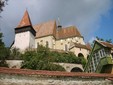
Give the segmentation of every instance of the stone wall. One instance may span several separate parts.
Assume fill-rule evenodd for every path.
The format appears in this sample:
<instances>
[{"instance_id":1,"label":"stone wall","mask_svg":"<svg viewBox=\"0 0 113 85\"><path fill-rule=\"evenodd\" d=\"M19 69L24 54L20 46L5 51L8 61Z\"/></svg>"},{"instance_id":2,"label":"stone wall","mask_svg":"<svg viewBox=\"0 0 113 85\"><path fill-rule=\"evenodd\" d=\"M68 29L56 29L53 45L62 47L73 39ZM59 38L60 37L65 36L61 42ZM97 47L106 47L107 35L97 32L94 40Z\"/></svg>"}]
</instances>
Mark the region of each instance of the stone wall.
<instances>
[{"instance_id":1,"label":"stone wall","mask_svg":"<svg viewBox=\"0 0 113 85\"><path fill-rule=\"evenodd\" d=\"M6 60L7 63L9 68L21 68L22 60Z\"/></svg>"},{"instance_id":2,"label":"stone wall","mask_svg":"<svg viewBox=\"0 0 113 85\"><path fill-rule=\"evenodd\" d=\"M63 67L64 67L67 72L72 72L70 71L74 68L80 68L83 72L84 70L81 64L77 64L67 63L53 63L59 65Z\"/></svg>"},{"instance_id":3,"label":"stone wall","mask_svg":"<svg viewBox=\"0 0 113 85\"><path fill-rule=\"evenodd\" d=\"M5 74L1 74L0 77L0 85L113 85L113 81L107 80L106 78L106 80L102 78L94 78L90 79L88 78L89 79L85 78L80 78L74 77L76 78L72 77L43 77L35 75L36 76L21 75L13 75Z\"/></svg>"},{"instance_id":4,"label":"stone wall","mask_svg":"<svg viewBox=\"0 0 113 85\"><path fill-rule=\"evenodd\" d=\"M71 72L72 69L77 67L81 69L83 72L84 70L81 64L77 64L65 63L53 63L59 65L63 67L64 67L67 72ZM21 68L21 63L22 65L23 60L6 60L7 63L9 68L19 68L17 69Z\"/></svg>"},{"instance_id":5,"label":"stone wall","mask_svg":"<svg viewBox=\"0 0 113 85\"><path fill-rule=\"evenodd\" d=\"M81 72L77 73L68 72L52 71L46 71L36 70L20 69L14 69L4 68L0 68L0 85L113 85L113 75L111 74L103 74L89 73L91 74L87 73L79 73Z\"/></svg>"}]
</instances>

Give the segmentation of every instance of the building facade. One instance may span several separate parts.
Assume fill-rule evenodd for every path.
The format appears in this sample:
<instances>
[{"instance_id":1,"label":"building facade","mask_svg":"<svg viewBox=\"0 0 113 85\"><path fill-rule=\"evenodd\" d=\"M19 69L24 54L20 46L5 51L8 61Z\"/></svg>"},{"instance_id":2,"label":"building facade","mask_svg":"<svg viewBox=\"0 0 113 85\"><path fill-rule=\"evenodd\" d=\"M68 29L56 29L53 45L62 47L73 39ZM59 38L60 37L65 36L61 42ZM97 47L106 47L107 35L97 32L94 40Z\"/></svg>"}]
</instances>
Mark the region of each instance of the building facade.
<instances>
[{"instance_id":1,"label":"building facade","mask_svg":"<svg viewBox=\"0 0 113 85\"><path fill-rule=\"evenodd\" d=\"M85 68L86 73L87 72L91 72L104 73L112 73L113 75L113 44L107 42L96 40L95 41L94 46L91 53L90 57L88 58L88 62Z\"/></svg>"},{"instance_id":2,"label":"building facade","mask_svg":"<svg viewBox=\"0 0 113 85\"><path fill-rule=\"evenodd\" d=\"M84 39L83 37L75 26L63 27L59 24L57 25L56 21L55 20L46 22L39 24L33 26L30 20L30 18L28 12L26 11L21 21L17 27L15 29L15 40L13 45L11 46L14 47L19 48L21 50L25 50L27 48L36 48L39 46L37 45L42 45L51 49L59 50L68 51L74 52L76 56L81 55L85 57L87 60L87 56L88 56L91 49L90 46L85 44ZM25 29L30 29L28 30Z\"/></svg>"}]
</instances>

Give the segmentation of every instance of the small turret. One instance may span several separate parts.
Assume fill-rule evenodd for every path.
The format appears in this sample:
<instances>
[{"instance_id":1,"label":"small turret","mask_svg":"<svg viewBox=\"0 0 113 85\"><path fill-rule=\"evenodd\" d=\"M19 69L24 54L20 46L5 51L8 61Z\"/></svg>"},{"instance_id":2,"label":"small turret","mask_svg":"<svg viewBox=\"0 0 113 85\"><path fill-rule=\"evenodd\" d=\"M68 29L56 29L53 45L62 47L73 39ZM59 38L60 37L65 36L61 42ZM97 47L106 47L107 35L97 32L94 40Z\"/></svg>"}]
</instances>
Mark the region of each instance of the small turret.
<instances>
[{"instance_id":1,"label":"small turret","mask_svg":"<svg viewBox=\"0 0 113 85\"><path fill-rule=\"evenodd\" d=\"M62 29L62 27L60 23L60 18L58 16L58 24L57 28L58 30Z\"/></svg>"}]
</instances>

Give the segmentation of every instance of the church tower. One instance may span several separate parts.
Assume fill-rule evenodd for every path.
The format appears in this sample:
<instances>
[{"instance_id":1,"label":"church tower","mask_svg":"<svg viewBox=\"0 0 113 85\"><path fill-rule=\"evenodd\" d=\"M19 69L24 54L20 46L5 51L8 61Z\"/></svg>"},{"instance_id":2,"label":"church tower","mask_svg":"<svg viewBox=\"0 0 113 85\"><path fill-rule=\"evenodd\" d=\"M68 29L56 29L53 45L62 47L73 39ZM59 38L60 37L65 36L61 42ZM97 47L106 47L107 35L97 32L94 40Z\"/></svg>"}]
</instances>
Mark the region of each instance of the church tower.
<instances>
[{"instance_id":1,"label":"church tower","mask_svg":"<svg viewBox=\"0 0 113 85\"><path fill-rule=\"evenodd\" d=\"M19 24L15 29L15 39L14 43L12 47L15 47L20 49L20 51L23 51L28 48L32 49L30 48L35 48L35 39L36 31L33 29L31 21L27 10L26 10L22 19Z\"/></svg>"}]
</instances>

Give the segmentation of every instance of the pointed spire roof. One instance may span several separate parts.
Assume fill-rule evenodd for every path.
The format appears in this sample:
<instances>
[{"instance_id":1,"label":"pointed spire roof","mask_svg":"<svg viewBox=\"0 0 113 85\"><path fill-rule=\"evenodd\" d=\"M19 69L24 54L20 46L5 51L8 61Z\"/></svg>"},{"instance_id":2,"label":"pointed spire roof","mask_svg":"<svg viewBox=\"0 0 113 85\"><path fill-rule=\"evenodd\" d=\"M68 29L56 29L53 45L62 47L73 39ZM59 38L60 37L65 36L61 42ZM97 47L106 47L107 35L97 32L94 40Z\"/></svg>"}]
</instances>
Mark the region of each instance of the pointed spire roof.
<instances>
[{"instance_id":1,"label":"pointed spire roof","mask_svg":"<svg viewBox=\"0 0 113 85\"><path fill-rule=\"evenodd\" d=\"M32 24L27 10L26 10L22 19L17 27L18 28L26 26L32 26Z\"/></svg>"}]
</instances>

